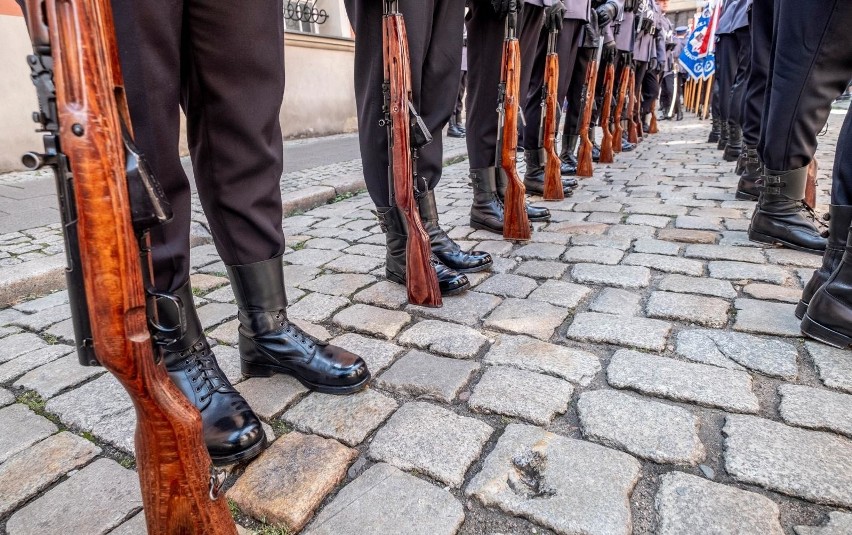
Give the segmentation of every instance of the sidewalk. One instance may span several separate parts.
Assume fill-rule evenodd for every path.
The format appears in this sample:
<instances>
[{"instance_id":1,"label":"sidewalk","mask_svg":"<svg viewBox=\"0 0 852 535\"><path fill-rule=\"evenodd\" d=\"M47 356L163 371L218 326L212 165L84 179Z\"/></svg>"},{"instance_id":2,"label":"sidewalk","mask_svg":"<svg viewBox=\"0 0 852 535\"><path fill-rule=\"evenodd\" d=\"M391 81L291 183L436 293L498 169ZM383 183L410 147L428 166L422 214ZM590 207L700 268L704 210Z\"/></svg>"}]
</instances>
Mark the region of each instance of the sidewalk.
<instances>
[{"instance_id":1,"label":"sidewalk","mask_svg":"<svg viewBox=\"0 0 852 535\"><path fill-rule=\"evenodd\" d=\"M680 123L660 122L661 132L610 165L601 165L571 198L548 205L554 217L522 245L467 226L470 197L466 161L449 164L437 192L442 224L462 245L492 252L494 272L470 275L474 289L434 310L406 305L405 289L384 280L384 241L367 194L345 195L363 188L352 136L302 144L287 153L297 162L281 179L286 200L310 190L318 201L293 204L283 225L288 238L285 273L292 318L313 335L360 353L375 376L372 388L351 397L311 394L289 377L241 380L233 294L199 212L195 220L192 280L201 317L224 370L267 425L271 446L258 460L231 473L226 494L238 523L258 533L361 534L393 533L466 534L703 534L708 533L828 535L852 533L852 353L801 339L793 312L802 286L821 259L813 255L753 245L745 235L753 203L734 200L735 177L714 146L704 143L710 125L690 118ZM76 365L66 294L61 288L61 247L56 229L38 219L39 229L0 236L0 251L10 263L32 252L42 253L0 270L0 422L0 534L145 533L132 444L135 416L126 395L103 370ZM820 143L821 204L825 206L835 143L844 115L834 114ZM464 144L450 139L450 162L463 155ZM45 213L53 199L45 194L35 210ZM316 152L334 145L332 162Z\"/></svg>"}]
</instances>

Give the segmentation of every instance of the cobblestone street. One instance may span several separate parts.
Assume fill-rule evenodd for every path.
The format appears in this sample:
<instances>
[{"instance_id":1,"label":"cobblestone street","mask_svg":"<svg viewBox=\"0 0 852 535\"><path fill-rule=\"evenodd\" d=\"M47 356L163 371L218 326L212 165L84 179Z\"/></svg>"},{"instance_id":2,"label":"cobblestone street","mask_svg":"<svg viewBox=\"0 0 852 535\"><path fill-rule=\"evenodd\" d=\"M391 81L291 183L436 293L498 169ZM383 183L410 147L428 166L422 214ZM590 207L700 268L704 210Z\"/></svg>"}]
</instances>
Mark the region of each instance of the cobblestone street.
<instances>
[{"instance_id":1,"label":"cobblestone street","mask_svg":"<svg viewBox=\"0 0 852 535\"><path fill-rule=\"evenodd\" d=\"M231 470L226 494L233 513L246 532L326 534L629 534L852 535L852 353L801 338L794 310L803 286L822 259L818 256L750 243L746 232L754 203L734 200L737 178L714 145L705 143L710 124L693 119L660 123L660 132L609 165L602 165L565 201L545 204L554 215L550 224L538 224L530 243L513 243L468 226L471 195L463 142L449 139L444 179L436 190L442 225L464 247L489 251L495 258L494 271L468 275L474 288L435 310L407 305L405 289L384 279L384 239L363 186L358 159L288 171L283 178L288 246L284 259L290 318L312 335L361 354L375 377L370 388L349 398L310 393L290 377L241 378L234 298L196 199L192 282L201 318L223 369L266 424L271 445L253 464ZM143 534L145 525L133 454L134 410L119 384L101 369L78 366L62 269L64 259L59 225L39 219L38 228L0 234L0 534ZM820 206L826 209L835 144L844 115L837 113L820 141ZM25 190L36 177L18 175L0 178L0 188Z\"/></svg>"}]
</instances>

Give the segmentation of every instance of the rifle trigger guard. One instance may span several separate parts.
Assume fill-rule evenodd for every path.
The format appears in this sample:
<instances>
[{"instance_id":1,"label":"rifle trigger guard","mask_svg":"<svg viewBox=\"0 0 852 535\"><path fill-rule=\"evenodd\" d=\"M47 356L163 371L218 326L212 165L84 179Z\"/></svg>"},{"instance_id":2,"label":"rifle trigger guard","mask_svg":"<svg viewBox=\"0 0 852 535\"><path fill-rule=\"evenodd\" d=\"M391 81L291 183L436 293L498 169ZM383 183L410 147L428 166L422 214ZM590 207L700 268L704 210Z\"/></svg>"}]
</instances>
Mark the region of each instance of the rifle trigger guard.
<instances>
[{"instance_id":1,"label":"rifle trigger guard","mask_svg":"<svg viewBox=\"0 0 852 535\"><path fill-rule=\"evenodd\" d=\"M227 474L224 470L218 469L211 465L210 467L209 490L209 496L212 502L219 498L222 488L227 477Z\"/></svg>"},{"instance_id":2,"label":"rifle trigger guard","mask_svg":"<svg viewBox=\"0 0 852 535\"><path fill-rule=\"evenodd\" d=\"M173 294L158 292L152 289L146 290L151 300L154 310L158 311L167 307L173 307L175 313L167 315L170 317L177 317L181 319L177 325L163 325L159 320L159 314L155 314L149 313L148 318L149 325L154 342L158 345L167 345L179 339L186 333L187 325L185 307L181 299Z\"/></svg>"}]
</instances>

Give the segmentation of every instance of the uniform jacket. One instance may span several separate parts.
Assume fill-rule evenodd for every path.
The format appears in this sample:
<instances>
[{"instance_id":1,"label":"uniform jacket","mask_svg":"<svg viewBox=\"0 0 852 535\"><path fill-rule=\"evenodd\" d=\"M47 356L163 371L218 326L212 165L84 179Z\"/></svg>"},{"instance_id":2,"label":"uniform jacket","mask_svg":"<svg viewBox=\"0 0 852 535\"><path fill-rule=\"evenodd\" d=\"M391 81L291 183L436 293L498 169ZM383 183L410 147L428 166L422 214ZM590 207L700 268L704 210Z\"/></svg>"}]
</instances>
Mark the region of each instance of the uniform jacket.
<instances>
[{"instance_id":1,"label":"uniform jacket","mask_svg":"<svg viewBox=\"0 0 852 535\"><path fill-rule=\"evenodd\" d=\"M748 12L753 0L726 0L721 16L720 16L716 33L718 35L733 33L736 30L748 26Z\"/></svg>"},{"instance_id":2,"label":"uniform jacket","mask_svg":"<svg viewBox=\"0 0 852 535\"><path fill-rule=\"evenodd\" d=\"M654 0L648 0L648 3L640 2L640 9L645 8L644 10L636 13L637 24L640 17L645 21L650 21L652 31L645 31L641 28L637 29L637 37L634 46L634 59L637 61L648 62L652 57L656 57L660 62L664 62L664 44L662 44L662 53L659 39L663 37L660 34L662 15L660 9Z\"/></svg>"},{"instance_id":3,"label":"uniform jacket","mask_svg":"<svg viewBox=\"0 0 852 535\"><path fill-rule=\"evenodd\" d=\"M591 0L562 0L562 1L566 8L564 19L574 19L588 22L590 20L591 4ZM525 3L542 7L552 5L552 0L524 0Z\"/></svg>"},{"instance_id":4,"label":"uniform jacket","mask_svg":"<svg viewBox=\"0 0 852 535\"><path fill-rule=\"evenodd\" d=\"M612 23L606 25L602 30L598 28L597 14L594 9L607 2L595 0L592 3L592 9L590 15L590 20L584 25L583 30L582 47L587 48L598 48L600 41L601 34L603 35L604 43L609 43L615 40L612 28L615 23L623 17L624 4L624 0L609 0L616 5L617 11Z\"/></svg>"}]
</instances>

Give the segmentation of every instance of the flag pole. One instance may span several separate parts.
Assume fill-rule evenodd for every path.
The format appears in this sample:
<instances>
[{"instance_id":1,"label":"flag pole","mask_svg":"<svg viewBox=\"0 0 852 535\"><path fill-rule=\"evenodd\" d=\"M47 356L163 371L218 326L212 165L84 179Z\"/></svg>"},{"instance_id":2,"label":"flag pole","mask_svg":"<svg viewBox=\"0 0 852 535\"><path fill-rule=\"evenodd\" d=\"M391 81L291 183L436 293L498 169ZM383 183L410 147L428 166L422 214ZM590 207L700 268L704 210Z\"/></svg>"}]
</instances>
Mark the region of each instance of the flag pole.
<instances>
[{"instance_id":1,"label":"flag pole","mask_svg":"<svg viewBox=\"0 0 852 535\"><path fill-rule=\"evenodd\" d=\"M706 119L709 115L709 107L712 90L714 74L711 74L707 81L705 94L704 99L703 114L702 119Z\"/></svg>"}]
</instances>

